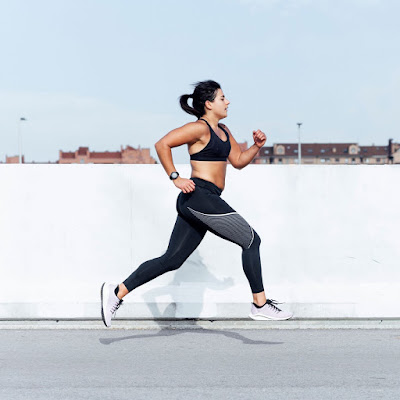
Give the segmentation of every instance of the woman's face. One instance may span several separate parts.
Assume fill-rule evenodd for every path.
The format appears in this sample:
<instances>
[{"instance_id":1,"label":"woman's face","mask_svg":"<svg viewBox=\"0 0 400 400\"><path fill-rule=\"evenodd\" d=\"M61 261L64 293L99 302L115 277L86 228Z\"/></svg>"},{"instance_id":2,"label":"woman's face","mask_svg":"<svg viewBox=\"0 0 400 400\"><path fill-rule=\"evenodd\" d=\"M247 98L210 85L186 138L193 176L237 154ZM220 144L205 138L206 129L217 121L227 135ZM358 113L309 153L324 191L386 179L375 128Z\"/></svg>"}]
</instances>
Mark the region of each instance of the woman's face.
<instances>
[{"instance_id":1,"label":"woman's face","mask_svg":"<svg viewBox=\"0 0 400 400\"><path fill-rule=\"evenodd\" d=\"M221 119L227 117L227 114L228 106L230 103L225 97L224 93L223 93L222 89L218 89L215 97L214 101L210 102L212 109L213 113L218 117Z\"/></svg>"}]
</instances>

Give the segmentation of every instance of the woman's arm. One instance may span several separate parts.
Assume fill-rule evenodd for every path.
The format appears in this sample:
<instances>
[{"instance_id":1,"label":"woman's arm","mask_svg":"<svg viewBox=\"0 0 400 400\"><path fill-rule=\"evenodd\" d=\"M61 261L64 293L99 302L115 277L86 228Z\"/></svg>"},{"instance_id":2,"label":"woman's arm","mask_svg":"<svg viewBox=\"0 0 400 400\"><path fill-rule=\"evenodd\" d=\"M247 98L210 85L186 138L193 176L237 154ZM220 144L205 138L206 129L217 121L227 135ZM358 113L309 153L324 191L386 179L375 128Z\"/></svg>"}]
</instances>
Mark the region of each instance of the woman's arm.
<instances>
[{"instance_id":1,"label":"woman's arm","mask_svg":"<svg viewBox=\"0 0 400 400\"><path fill-rule=\"evenodd\" d=\"M229 130L226 126L224 126L228 132L230 136L231 146L231 150L228 158L231 164L237 169L241 169L248 165L253 159L257 154L260 148L263 147L267 139L265 134L260 130L253 131L253 136L254 144L250 148L243 152L241 150L239 146Z\"/></svg>"},{"instance_id":2,"label":"woman's arm","mask_svg":"<svg viewBox=\"0 0 400 400\"><path fill-rule=\"evenodd\" d=\"M156 150L161 163L169 177L176 169L173 162L171 149L185 144L191 144L201 139L205 132L208 132L203 125L196 122L192 122L171 131L158 141L155 145ZM183 178L179 176L177 179L173 180L174 185L186 193L192 192L195 188L195 184L192 180Z\"/></svg>"}]
</instances>

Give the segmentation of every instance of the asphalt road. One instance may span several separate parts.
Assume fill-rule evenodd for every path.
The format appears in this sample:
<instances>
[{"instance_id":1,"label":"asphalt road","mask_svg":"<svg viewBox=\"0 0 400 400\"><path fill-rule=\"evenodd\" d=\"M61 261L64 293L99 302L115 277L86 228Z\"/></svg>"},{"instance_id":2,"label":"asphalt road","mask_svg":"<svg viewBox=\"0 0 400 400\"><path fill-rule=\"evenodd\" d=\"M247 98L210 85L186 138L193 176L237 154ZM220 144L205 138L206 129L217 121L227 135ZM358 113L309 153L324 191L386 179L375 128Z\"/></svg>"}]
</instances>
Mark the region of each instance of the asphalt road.
<instances>
[{"instance_id":1,"label":"asphalt road","mask_svg":"<svg viewBox=\"0 0 400 400\"><path fill-rule=\"evenodd\" d=\"M317 399L400 399L400 330L204 330L176 330L167 329L146 331L106 330L0 330L0 400L71 399L183 399L283 399L287 400L298 399L306 400Z\"/></svg>"}]
</instances>

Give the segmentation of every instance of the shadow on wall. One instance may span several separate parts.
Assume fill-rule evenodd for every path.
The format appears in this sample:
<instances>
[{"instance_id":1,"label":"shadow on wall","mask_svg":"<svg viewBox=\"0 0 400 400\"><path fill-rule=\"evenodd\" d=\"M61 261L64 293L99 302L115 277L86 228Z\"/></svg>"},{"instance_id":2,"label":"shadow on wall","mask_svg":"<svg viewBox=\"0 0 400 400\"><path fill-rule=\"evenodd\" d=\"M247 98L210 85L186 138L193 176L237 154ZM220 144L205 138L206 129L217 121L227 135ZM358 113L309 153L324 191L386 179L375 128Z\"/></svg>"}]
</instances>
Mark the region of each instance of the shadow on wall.
<instances>
[{"instance_id":1,"label":"shadow on wall","mask_svg":"<svg viewBox=\"0 0 400 400\"><path fill-rule=\"evenodd\" d=\"M234 283L232 278L227 278L220 280L210 273L203 261L198 250L195 251L178 270L175 271L174 277L171 282L161 288L154 288L142 295L155 319L176 318L199 318L203 309L205 289L223 290L233 286ZM164 312L161 312L157 304L157 297L168 295L172 298L172 302L165 308ZM183 290L191 290L191 302L184 304L180 301L180 295Z\"/></svg>"}]
</instances>

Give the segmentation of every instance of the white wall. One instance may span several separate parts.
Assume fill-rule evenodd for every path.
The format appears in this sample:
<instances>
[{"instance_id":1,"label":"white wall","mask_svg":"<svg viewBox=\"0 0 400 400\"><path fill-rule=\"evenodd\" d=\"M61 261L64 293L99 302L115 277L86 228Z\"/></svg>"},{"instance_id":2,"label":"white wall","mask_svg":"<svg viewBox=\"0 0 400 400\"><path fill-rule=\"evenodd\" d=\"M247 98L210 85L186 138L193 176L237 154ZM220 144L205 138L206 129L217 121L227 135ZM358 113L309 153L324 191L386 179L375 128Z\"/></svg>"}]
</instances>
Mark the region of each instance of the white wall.
<instances>
[{"instance_id":1,"label":"white wall","mask_svg":"<svg viewBox=\"0 0 400 400\"><path fill-rule=\"evenodd\" d=\"M2 165L0 169L0 318L99 318L99 292L102 281L122 282L142 261L161 255L166 248L176 216L175 204L178 191L168 179L160 165ZM227 185L222 197L249 222L262 238L261 251L264 283L268 297L286 302L283 308L292 310L296 317L400 317L399 265L400 247L399 232L400 210L398 206L400 170L399 166L341 166L251 165L241 171L228 167ZM118 317L247 317L252 294L242 270L240 248L208 233L199 248L179 270L168 273L130 293L118 313ZM189 165L182 165L177 167L182 176L189 176Z\"/></svg>"}]
</instances>

